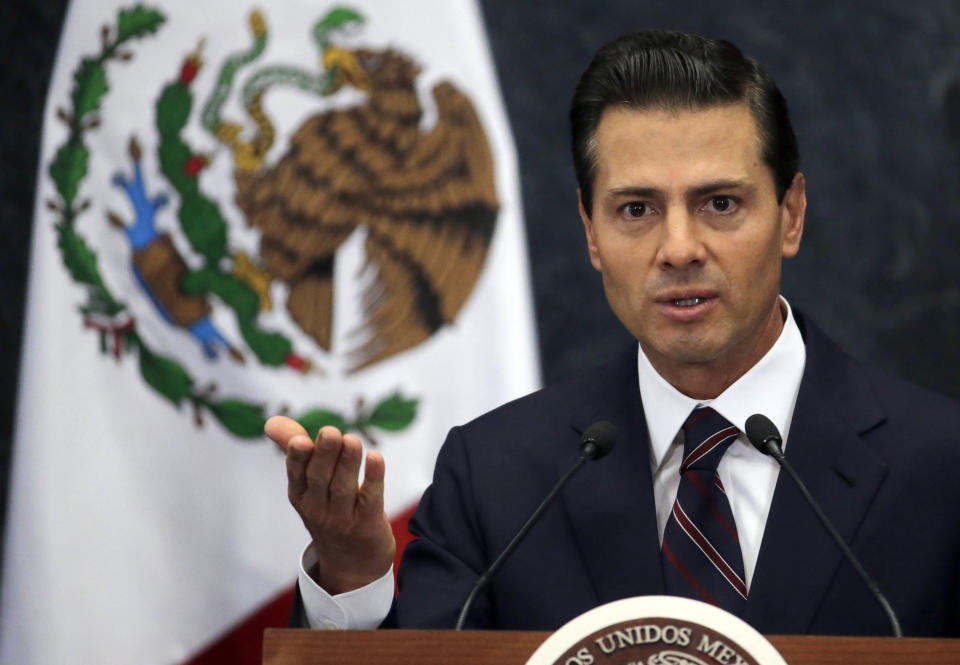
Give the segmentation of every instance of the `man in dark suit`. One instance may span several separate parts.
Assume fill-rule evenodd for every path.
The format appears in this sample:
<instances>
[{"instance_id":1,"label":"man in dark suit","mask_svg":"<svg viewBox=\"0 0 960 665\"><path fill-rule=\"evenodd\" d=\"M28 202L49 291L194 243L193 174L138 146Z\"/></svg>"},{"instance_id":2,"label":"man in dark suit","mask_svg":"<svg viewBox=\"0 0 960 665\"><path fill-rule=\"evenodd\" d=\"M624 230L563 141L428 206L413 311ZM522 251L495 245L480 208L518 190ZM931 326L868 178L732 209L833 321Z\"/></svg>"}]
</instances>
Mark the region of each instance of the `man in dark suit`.
<instances>
[{"instance_id":1,"label":"man in dark suit","mask_svg":"<svg viewBox=\"0 0 960 665\"><path fill-rule=\"evenodd\" d=\"M945 475L960 459L960 411L954 403L855 364L779 296L781 262L799 250L807 201L786 103L770 77L729 43L676 33L650 31L622 37L601 49L581 79L570 111L582 219L592 263L602 274L607 300L639 345L611 364L576 380L518 400L452 431L439 456L434 479L410 525L419 539L407 548L387 626L449 628L473 584L579 452L579 432L598 419L611 420L621 431L613 453L582 470L474 606L468 626L550 630L598 604L635 595L668 593L690 596L727 607L765 633L887 634L887 620L776 462L750 447L741 433L748 414L765 413L783 433L786 454L888 596L908 635L960 634L960 486ZM362 453L358 439L326 427L314 444L293 420L275 418L266 431L286 452L291 499L313 538L300 584L305 624L366 628L379 623L391 601L390 565L395 546L382 505L383 459L369 452L363 486L356 485ZM705 483L695 471L694 423L718 417L728 434ZM682 508L700 493L705 511L732 536L733 552L711 545ZM734 588L734 604L716 600Z\"/></svg>"}]
</instances>

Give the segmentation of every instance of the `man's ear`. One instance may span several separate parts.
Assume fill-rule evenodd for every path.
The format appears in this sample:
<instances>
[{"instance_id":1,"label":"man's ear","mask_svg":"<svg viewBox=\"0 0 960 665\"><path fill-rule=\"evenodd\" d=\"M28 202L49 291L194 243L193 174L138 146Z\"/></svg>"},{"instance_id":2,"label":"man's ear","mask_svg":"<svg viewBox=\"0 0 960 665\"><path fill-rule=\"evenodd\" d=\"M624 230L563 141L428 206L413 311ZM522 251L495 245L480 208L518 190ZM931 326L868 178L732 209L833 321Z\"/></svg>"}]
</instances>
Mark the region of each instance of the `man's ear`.
<instances>
[{"instance_id":1,"label":"man's ear","mask_svg":"<svg viewBox=\"0 0 960 665\"><path fill-rule=\"evenodd\" d=\"M805 179L802 173L797 173L790 187L785 194L781 209L782 249L782 256L789 259L798 253L803 231L806 206Z\"/></svg>"},{"instance_id":2,"label":"man's ear","mask_svg":"<svg viewBox=\"0 0 960 665\"><path fill-rule=\"evenodd\" d=\"M579 213L584 227L590 259L591 263L596 270L601 271L602 265L595 239L595 230L594 223L590 216L584 208L581 191L578 187L577 192Z\"/></svg>"}]
</instances>

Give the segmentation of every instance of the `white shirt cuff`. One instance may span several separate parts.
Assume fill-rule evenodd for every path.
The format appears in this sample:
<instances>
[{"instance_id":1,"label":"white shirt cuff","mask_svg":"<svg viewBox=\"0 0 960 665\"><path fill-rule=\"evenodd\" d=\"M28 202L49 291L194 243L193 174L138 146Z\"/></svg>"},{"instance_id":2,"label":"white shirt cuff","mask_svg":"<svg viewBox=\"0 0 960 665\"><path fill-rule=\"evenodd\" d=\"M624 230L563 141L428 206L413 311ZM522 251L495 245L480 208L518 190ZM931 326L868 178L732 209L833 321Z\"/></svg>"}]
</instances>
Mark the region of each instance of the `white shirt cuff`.
<instances>
[{"instance_id":1,"label":"white shirt cuff","mask_svg":"<svg viewBox=\"0 0 960 665\"><path fill-rule=\"evenodd\" d=\"M347 629L366 630L378 628L389 612L394 595L393 567L382 577L365 586L345 593L332 596L316 583L307 572L316 565L317 557L311 543L305 550L301 558L298 581L307 620L310 628L319 629Z\"/></svg>"}]
</instances>

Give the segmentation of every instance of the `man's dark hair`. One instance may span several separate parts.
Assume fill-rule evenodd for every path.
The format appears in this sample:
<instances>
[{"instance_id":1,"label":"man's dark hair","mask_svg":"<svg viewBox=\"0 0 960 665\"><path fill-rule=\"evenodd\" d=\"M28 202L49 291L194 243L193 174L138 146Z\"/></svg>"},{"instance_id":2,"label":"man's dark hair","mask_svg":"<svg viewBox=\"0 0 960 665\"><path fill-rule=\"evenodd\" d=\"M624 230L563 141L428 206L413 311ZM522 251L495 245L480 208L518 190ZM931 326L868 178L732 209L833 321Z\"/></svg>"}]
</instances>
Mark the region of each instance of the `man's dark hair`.
<instances>
[{"instance_id":1,"label":"man's dark hair","mask_svg":"<svg viewBox=\"0 0 960 665\"><path fill-rule=\"evenodd\" d=\"M757 124L763 158L773 172L778 202L782 201L798 169L799 158L796 138L789 117L786 101L773 80L755 60L746 57L730 42L678 32L651 30L625 35L601 48L581 77L572 100L570 112L574 166L584 208L592 216L592 187L597 164L595 137L600 118L607 107L614 106L637 110L656 109L701 109L746 101Z\"/></svg>"}]
</instances>

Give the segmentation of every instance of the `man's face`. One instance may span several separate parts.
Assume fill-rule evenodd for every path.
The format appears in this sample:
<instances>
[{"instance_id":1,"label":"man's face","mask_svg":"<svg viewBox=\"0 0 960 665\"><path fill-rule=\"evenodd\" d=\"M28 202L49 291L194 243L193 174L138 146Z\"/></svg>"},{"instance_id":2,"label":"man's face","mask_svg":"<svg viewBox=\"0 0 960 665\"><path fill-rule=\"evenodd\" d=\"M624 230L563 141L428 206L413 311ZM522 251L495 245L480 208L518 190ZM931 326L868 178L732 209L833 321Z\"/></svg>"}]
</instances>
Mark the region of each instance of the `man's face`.
<instances>
[{"instance_id":1,"label":"man's face","mask_svg":"<svg viewBox=\"0 0 960 665\"><path fill-rule=\"evenodd\" d=\"M719 392L756 363L775 341L783 325L778 303L781 259L797 254L802 233L805 199L803 175L798 175L781 205L777 203L772 171L761 157L757 127L746 103L690 111L634 110L610 107L602 115L596 134L598 164L593 185L593 209L591 217L581 208L592 265L601 272L606 295L615 314L638 340L656 370L684 392ZM722 384L715 389L697 386L696 376L708 376Z\"/></svg>"}]
</instances>

